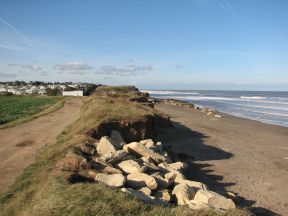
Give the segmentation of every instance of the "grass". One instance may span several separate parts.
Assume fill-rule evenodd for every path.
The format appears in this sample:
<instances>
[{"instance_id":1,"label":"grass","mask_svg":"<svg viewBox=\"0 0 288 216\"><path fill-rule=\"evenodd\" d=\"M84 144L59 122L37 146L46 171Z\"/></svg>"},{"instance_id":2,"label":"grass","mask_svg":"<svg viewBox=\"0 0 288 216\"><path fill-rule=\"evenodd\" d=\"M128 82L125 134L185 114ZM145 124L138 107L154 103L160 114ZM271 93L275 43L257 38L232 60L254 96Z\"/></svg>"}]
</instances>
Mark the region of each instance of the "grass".
<instances>
[{"instance_id":1,"label":"grass","mask_svg":"<svg viewBox=\"0 0 288 216\"><path fill-rule=\"evenodd\" d=\"M70 184L66 181L64 173L59 169L58 164L73 147L85 140L87 131L104 122L116 120L133 120L142 118L148 115L160 115L152 109L146 106L131 102L124 96L114 97L106 96L102 93L106 90L101 89L99 93L89 97L85 101L78 119L65 129L59 137L57 143L47 147L38 154L34 163L25 169L7 193L3 194L0 199L0 215L21 215L25 216L36 215L117 215L163 215L167 216L178 215L204 215L212 216L217 215L227 215L246 216L250 214L244 210L233 210L223 214L219 212L211 210L192 211L184 207L171 207L167 208L145 204L144 203L118 191L117 189L112 189L100 183L84 183ZM135 95L131 91L129 95Z\"/></svg>"},{"instance_id":2,"label":"grass","mask_svg":"<svg viewBox=\"0 0 288 216\"><path fill-rule=\"evenodd\" d=\"M42 115L47 114L58 109L63 106L63 97L29 96L0 96L0 128L10 127L23 122L33 119Z\"/></svg>"}]
</instances>

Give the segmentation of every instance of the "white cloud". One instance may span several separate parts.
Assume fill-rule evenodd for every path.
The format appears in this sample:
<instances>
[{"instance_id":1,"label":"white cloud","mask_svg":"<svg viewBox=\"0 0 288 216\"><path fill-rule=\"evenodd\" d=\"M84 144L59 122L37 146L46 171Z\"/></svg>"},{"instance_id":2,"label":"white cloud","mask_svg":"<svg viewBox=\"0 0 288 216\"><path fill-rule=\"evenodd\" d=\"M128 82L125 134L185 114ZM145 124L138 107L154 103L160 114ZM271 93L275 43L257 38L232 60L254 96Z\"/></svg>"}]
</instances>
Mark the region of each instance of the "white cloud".
<instances>
[{"instance_id":1,"label":"white cloud","mask_svg":"<svg viewBox=\"0 0 288 216\"><path fill-rule=\"evenodd\" d=\"M68 62L63 64L59 64L55 66L56 69L61 70L89 70L93 69L93 67L85 63L74 61L76 62Z\"/></svg>"},{"instance_id":2,"label":"white cloud","mask_svg":"<svg viewBox=\"0 0 288 216\"><path fill-rule=\"evenodd\" d=\"M25 65L20 66L24 69L26 69L34 71L42 71L42 68L41 67L37 65L32 65L28 64L26 65Z\"/></svg>"},{"instance_id":3,"label":"white cloud","mask_svg":"<svg viewBox=\"0 0 288 216\"><path fill-rule=\"evenodd\" d=\"M123 67L118 67L110 65L106 65L101 67L93 73L95 74L112 75L124 76L128 76L144 74L149 71L153 71L154 70L152 66L150 65L139 66L139 65L130 64Z\"/></svg>"}]
</instances>

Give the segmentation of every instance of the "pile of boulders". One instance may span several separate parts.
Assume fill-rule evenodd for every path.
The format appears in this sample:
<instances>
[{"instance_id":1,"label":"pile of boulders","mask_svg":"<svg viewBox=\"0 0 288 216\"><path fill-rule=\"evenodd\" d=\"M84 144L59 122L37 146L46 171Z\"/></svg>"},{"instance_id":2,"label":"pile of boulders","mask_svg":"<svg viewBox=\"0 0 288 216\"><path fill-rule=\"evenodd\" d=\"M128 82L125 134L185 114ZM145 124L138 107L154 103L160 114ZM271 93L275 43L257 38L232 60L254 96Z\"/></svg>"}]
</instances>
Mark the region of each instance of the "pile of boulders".
<instances>
[{"instance_id":1,"label":"pile of boulders","mask_svg":"<svg viewBox=\"0 0 288 216\"><path fill-rule=\"evenodd\" d=\"M173 99L163 99L162 102L168 104L176 106L179 106L189 108L193 108L193 109L195 108L194 104L187 102L179 100Z\"/></svg>"},{"instance_id":2,"label":"pile of boulders","mask_svg":"<svg viewBox=\"0 0 288 216\"><path fill-rule=\"evenodd\" d=\"M205 108L200 111L206 114L206 116L213 116L217 118L222 118L222 116L221 115L217 113L218 112L214 110L209 108Z\"/></svg>"},{"instance_id":3,"label":"pile of boulders","mask_svg":"<svg viewBox=\"0 0 288 216\"><path fill-rule=\"evenodd\" d=\"M121 191L131 195L147 203L166 206L173 204L180 205L186 205L192 209L213 208L223 210L235 208L234 202L230 199L209 190L207 186L203 183L189 180L186 179L182 172L186 167L186 164L181 162L173 162L165 151L161 142L155 142L150 139L143 140L126 144L120 133L113 130L110 137L106 136L102 137L99 142L92 144L88 142L77 147L75 151L77 156L74 160L78 170L82 170L79 175L92 179L97 182L101 182L108 186L113 187L120 188Z\"/></svg>"}]
</instances>

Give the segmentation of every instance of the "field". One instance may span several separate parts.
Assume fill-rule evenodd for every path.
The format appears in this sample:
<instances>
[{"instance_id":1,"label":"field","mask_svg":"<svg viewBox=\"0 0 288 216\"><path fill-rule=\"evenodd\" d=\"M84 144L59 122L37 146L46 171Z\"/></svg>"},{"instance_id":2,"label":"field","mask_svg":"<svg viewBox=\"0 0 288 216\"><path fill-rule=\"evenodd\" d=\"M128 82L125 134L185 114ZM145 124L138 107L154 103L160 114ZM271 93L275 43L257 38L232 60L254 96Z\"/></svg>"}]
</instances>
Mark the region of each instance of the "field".
<instances>
[{"instance_id":1,"label":"field","mask_svg":"<svg viewBox=\"0 0 288 216\"><path fill-rule=\"evenodd\" d=\"M72 184L67 181L65 173L61 169L61 161L65 160L66 156L73 151L74 147L87 140L87 132L98 127L100 124L110 122L129 122L153 116L159 116L163 114L157 112L151 108L138 103L131 102L129 99L138 95L132 89L116 88L117 92L122 91L122 94L108 94L114 89L100 88L97 93L87 98L86 99L78 119L65 129L59 137L57 143L50 145L42 151L38 153L34 163L28 167L24 171L7 193L3 194L0 199L0 215L83 215L160 215L170 216L175 215L203 215L227 215L246 216L250 214L243 210L232 210L225 213L209 210L193 211L184 207L164 207L145 204L138 200L120 192L116 189L112 189L100 183L94 183L80 182Z\"/></svg>"},{"instance_id":2,"label":"field","mask_svg":"<svg viewBox=\"0 0 288 216\"><path fill-rule=\"evenodd\" d=\"M0 125L6 124L13 121L24 119L26 119L46 109L52 105L62 100L64 100L60 97L49 97L41 96L43 97L35 96L0 96Z\"/></svg>"}]
</instances>

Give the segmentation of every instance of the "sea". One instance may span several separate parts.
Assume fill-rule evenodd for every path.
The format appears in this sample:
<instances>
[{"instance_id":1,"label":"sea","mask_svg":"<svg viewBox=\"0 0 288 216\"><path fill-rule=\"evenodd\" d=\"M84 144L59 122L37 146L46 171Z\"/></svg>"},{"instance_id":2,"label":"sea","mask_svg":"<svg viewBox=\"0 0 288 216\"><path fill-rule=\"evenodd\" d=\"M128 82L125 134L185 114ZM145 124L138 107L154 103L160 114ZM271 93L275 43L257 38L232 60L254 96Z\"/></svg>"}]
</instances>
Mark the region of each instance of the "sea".
<instances>
[{"instance_id":1,"label":"sea","mask_svg":"<svg viewBox=\"0 0 288 216\"><path fill-rule=\"evenodd\" d=\"M264 91L234 91L202 90L143 90L141 91L149 93L151 97L158 98L171 98L181 100L192 103L199 107L203 108L208 107L219 111L225 113L235 116L254 120L270 124L288 127L288 92Z\"/></svg>"}]
</instances>

